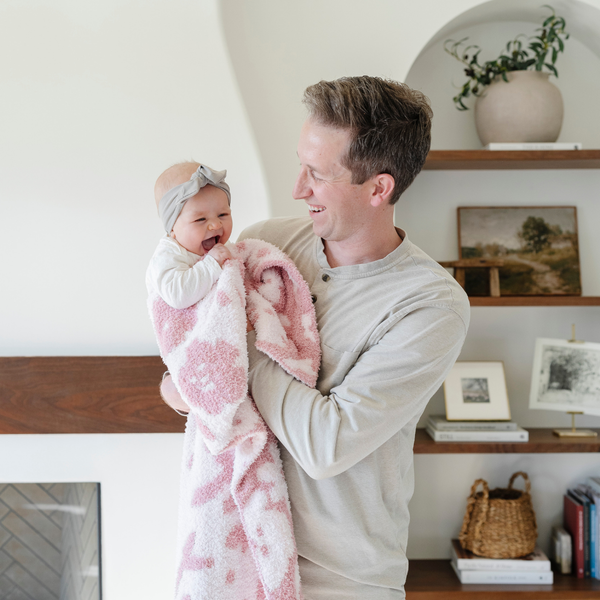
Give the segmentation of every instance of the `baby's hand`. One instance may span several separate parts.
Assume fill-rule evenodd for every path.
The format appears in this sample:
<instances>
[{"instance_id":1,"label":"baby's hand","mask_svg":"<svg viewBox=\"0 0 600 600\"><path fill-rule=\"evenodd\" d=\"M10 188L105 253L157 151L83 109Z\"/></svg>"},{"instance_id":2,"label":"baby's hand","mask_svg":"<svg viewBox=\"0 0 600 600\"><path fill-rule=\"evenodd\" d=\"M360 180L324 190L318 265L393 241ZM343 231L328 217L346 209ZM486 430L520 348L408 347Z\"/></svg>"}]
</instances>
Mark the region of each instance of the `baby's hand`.
<instances>
[{"instance_id":1,"label":"baby's hand","mask_svg":"<svg viewBox=\"0 0 600 600\"><path fill-rule=\"evenodd\" d=\"M225 261L233 258L232 254L227 247L222 244L216 244L208 253L208 255L212 256L219 264L222 267Z\"/></svg>"}]
</instances>

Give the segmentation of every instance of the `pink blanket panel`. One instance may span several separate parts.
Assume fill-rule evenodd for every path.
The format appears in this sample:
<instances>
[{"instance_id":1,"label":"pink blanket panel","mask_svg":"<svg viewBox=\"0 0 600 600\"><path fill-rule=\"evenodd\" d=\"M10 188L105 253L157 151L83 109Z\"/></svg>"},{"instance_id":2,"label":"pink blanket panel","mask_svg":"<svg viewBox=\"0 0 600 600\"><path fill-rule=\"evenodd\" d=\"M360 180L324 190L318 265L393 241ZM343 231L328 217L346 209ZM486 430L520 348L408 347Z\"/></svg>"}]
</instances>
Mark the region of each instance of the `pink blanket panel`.
<instances>
[{"instance_id":1,"label":"pink blanket panel","mask_svg":"<svg viewBox=\"0 0 600 600\"><path fill-rule=\"evenodd\" d=\"M245 240L234 245L234 259L226 262L219 280L204 299L188 309L174 310L156 295L148 297L149 310L162 357L180 393L190 408L185 431L180 496L175 600L302 600L289 500L276 439L263 420L248 393L248 359L246 343L246 320L248 316L256 331L256 346L295 378L312 387L316 385L320 360L320 347L314 309L308 287L290 259L276 247L258 240Z\"/></svg>"}]
</instances>

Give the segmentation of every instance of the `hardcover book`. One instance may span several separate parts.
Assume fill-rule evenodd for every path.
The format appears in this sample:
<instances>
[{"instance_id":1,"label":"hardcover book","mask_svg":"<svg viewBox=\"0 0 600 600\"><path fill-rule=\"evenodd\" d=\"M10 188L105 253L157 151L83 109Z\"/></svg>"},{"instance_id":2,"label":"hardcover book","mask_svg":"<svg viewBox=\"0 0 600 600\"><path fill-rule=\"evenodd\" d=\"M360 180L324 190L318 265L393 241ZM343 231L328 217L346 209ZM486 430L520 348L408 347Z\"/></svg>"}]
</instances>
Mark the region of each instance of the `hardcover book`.
<instances>
[{"instance_id":1,"label":"hardcover book","mask_svg":"<svg viewBox=\"0 0 600 600\"><path fill-rule=\"evenodd\" d=\"M426 430L430 436L437 442L527 442L529 438L528 431L519 427L514 431L484 431L480 430L466 431L439 431L428 425Z\"/></svg>"},{"instance_id":2,"label":"hardcover book","mask_svg":"<svg viewBox=\"0 0 600 600\"><path fill-rule=\"evenodd\" d=\"M428 417L428 424L439 431L463 431L479 430L502 431L515 431L518 427L516 423L512 421L448 421L444 415L432 415Z\"/></svg>"},{"instance_id":3,"label":"hardcover book","mask_svg":"<svg viewBox=\"0 0 600 600\"><path fill-rule=\"evenodd\" d=\"M600 549L599 545L600 539L600 527L598 510L600 506L600 493L593 488L586 484L579 484L576 489L582 493L590 501L589 508L589 533L590 573L592 578L600 579Z\"/></svg>"},{"instance_id":4,"label":"hardcover book","mask_svg":"<svg viewBox=\"0 0 600 600\"><path fill-rule=\"evenodd\" d=\"M567 494L583 505L583 539L584 561L584 577L587 578L591 576L591 564L590 560L591 556L590 549L590 506L591 504L589 498L578 489L568 489Z\"/></svg>"},{"instance_id":5,"label":"hardcover book","mask_svg":"<svg viewBox=\"0 0 600 600\"><path fill-rule=\"evenodd\" d=\"M565 494L563 501L564 528L571 534L573 545L573 567L575 574L578 578L584 578L584 509L582 503L569 494Z\"/></svg>"},{"instance_id":6,"label":"hardcover book","mask_svg":"<svg viewBox=\"0 0 600 600\"><path fill-rule=\"evenodd\" d=\"M546 555L540 548L536 548L532 553L520 558L512 559L497 559L478 556L469 551L462 548L458 539L452 539L452 560L458 570L479 571L511 571L542 572L551 570L551 564L549 559Z\"/></svg>"},{"instance_id":7,"label":"hardcover book","mask_svg":"<svg viewBox=\"0 0 600 600\"><path fill-rule=\"evenodd\" d=\"M462 584L534 584L551 585L553 582L553 572L551 571L485 571L477 571L461 570L452 562L452 566Z\"/></svg>"}]
</instances>

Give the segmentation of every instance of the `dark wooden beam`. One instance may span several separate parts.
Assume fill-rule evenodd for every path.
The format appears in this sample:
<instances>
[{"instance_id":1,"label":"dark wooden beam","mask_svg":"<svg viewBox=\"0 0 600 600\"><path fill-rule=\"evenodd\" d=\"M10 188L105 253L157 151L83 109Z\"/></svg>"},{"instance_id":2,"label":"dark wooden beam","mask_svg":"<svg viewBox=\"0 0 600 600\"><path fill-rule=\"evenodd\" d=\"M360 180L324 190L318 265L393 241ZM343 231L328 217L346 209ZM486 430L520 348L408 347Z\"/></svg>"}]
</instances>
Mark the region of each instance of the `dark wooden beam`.
<instances>
[{"instance_id":1,"label":"dark wooden beam","mask_svg":"<svg viewBox=\"0 0 600 600\"><path fill-rule=\"evenodd\" d=\"M166 368L158 356L103 356L97 357L0 357L0 434L39 433L136 433L183 432L186 420L164 404L159 393L159 385Z\"/></svg>"}]
</instances>

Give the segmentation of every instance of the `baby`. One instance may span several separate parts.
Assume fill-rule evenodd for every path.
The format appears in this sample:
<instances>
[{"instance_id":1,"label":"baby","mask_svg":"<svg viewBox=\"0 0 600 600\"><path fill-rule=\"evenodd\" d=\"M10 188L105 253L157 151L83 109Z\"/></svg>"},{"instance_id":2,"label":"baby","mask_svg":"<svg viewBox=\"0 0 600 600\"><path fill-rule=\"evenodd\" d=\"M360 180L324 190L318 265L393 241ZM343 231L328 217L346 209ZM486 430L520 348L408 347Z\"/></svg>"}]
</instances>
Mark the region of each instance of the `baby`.
<instances>
[{"instance_id":1,"label":"baby","mask_svg":"<svg viewBox=\"0 0 600 600\"><path fill-rule=\"evenodd\" d=\"M147 269L146 284L149 292L156 291L167 304L176 309L188 308L204 298L220 276L224 262L233 256L226 246L232 231L232 219L230 207L231 196L229 187L225 181L226 171L215 171L204 165L192 161L172 166L159 176L154 189L158 211L166 232L159 242Z\"/></svg>"}]
</instances>

